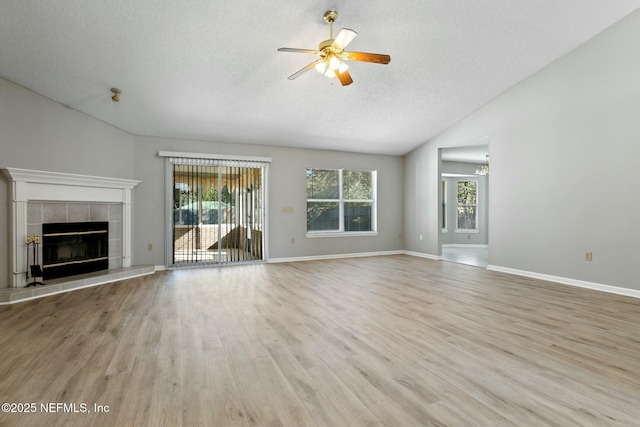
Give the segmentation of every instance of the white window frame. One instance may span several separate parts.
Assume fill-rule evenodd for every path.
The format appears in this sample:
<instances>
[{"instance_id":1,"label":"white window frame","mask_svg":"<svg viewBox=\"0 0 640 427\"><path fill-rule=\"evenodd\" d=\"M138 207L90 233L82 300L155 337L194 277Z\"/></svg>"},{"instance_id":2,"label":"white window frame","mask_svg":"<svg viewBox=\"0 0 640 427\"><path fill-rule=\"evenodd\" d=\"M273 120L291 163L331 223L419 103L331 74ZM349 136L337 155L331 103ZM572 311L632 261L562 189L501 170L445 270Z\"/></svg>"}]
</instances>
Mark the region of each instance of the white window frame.
<instances>
[{"instance_id":1,"label":"white window frame","mask_svg":"<svg viewBox=\"0 0 640 427\"><path fill-rule=\"evenodd\" d=\"M338 203L339 207L339 229L335 230L306 231L306 238L344 237L365 236L374 236L378 235L377 226L377 170L371 170L346 169L342 168L338 169L324 168L315 168L307 167L305 171L309 169L314 170L338 170L338 181L339 199L306 199L307 203L310 201L315 202L323 202ZM350 171L359 171L371 173L372 199L362 200L358 200L344 199L343 194L343 173L345 170ZM372 204L371 221L371 226L372 230L368 231L344 231L344 202L351 203L365 202Z\"/></svg>"},{"instance_id":2,"label":"white window frame","mask_svg":"<svg viewBox=\"0 0 640 427\"><path fill-rule=\"evenodd\" d=\"M480 229L478 228L479 214L479 179L463 178L456 180L456 188L455 186L456 193L456 227L454 231L456 233L463 233L467 234L480 233ZM457 210L460 205L458 201L458 187L460 182L469 182L472 181L476 182L476 201L475 205L461 205L464 206L475 206L475 222L476 228L470 229L466 229L458 228L458 214Z\"/></svg>"},{"instance_id":3,"label":"white window frame","mask_svg":"<svg viewBox=\"0 0 640 427\"><path fill-rule=\"evenodd\" d=\"M447 195L448 189L448 181L444 179L441 182L441 189L442 193L441 200L441 214L443 215L442 222L443 227L442 228L442 233L448 233L448 193Z\"/></svg>"}]
</instances>

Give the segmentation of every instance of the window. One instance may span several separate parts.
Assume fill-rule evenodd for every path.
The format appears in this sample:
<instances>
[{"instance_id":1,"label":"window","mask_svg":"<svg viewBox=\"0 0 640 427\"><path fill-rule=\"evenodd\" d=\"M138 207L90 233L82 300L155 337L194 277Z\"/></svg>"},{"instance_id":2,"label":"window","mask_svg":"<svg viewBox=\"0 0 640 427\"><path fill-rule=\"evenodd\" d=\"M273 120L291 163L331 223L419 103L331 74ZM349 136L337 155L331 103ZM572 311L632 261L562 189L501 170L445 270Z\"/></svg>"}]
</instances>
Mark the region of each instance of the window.
<instances>
[{"instance_id":1,"label":"window","mask_svg":"<svg viewBox=\"0 0 640 427\"><path fill-rule=\"evenodd\" d=\"M307 202L307 233L319 235L323 233L349 233L376 232L376 171L361 171L337 169L313 169L309 168L306 172Z\"/></svg>"},{"instance_id":2,"label":"window","mask_svg":"<svg viewBox=\"0 0 640 427\"><path fill-rule=\"evenodd\" d=\"M476 180L457 181L457 224L456 228L459 230L477 230L477 193L478 181Z\"/></svg>"},{"instance_id":3,"label":"window","mask_svg":"<svg viewBox=\"0 0 640 427\"><path fill-rule=\"evenodd\" d=\"M441 224L443 232L447 232L447 182L444 180L442 180L441 185L441 208L442 222Z\"/></svg>"}]
</instances>

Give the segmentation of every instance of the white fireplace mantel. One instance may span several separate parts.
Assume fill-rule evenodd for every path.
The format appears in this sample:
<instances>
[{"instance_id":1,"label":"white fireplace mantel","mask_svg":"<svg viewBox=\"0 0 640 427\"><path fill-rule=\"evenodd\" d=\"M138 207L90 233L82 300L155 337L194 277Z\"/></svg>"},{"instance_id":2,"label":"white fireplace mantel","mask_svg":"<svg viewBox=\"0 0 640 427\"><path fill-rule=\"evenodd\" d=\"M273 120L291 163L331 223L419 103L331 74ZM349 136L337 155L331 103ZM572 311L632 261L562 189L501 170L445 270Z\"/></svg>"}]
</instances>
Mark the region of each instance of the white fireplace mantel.
<instances>
[{"instance_id":1,"label":"white fireplace mantel","mask_svg":"<svg viewBox=\"0 0 640 427\"><path fill-rule=\"evenodd\" d=\"M14 168L6 168L2 171L11 181L11 200L12 206L10 214L11 232L10 264L12 269L12 286L19 287L26 284L27 259L24 249L24 244L27 233L27 202L32 201L118 203L123 204L122 229L122 267L131 267L132 241L132 192L134 187L142 181L135 180L31 170Z\"/></svg>"}]
</instances>

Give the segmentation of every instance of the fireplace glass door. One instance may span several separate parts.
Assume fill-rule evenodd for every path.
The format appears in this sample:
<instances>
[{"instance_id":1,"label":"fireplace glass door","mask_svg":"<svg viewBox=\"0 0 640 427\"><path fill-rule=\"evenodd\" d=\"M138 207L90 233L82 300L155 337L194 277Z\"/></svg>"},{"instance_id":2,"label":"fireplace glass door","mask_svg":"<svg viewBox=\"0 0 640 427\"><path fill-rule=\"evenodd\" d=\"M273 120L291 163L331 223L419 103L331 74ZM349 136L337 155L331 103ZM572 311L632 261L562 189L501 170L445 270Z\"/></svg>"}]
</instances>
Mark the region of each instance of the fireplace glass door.
<instances>
[{"instance_id":1,"label":"fireplace glass door","mask_svg":"<svg viewBox=\"0 0 640 427\"><path fill-rule=\"evenodd\" d=\"M263 203L263 165L256 162L243 162L199 160L191 164L172 164L173 184L172 216L173 240L173 266L196 264L219 264L258 261L263 260L263 224L264 220Z\"/></svg>"},{"instance_id":2,"label":"fireplace glass door","mask_svg":"<svg viewBox=\"0 0 640 427\"><path fill-rule=\"evenodd\" d=\"M46 280L92 272L108 269L108 222L98 222L56 223L43 223L42 249L43 259L43 280Z\"/></svg>"}]
</instances>

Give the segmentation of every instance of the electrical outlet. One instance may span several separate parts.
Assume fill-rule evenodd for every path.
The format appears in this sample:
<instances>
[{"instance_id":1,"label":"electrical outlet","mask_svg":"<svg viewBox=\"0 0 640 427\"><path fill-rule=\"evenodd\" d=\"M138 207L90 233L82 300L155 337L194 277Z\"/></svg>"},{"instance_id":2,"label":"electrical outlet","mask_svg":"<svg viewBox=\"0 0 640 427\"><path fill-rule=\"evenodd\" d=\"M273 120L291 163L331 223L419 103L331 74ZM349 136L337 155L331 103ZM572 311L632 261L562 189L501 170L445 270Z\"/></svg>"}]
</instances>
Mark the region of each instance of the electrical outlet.
<instances>
[{"instance_id":1,"label":"electrical outlet","mask_svg":"<svg viewBox=\"0 0 640 427\"><path fill-rule=\"evenodd\" d=\"M153 245L150 243L148 243L148 251L152 251L153 249Z\"/></svg>"},{"instance_id":2,"label":"electrical outlet","mask_svg":"<svg viewBox=\"0 0 640 427\"><path fill-rule=\"evenodd\" d=\"M585 261L592 261L592 252L585 252Z\"/></svg>"},{"instance_id":3,"label":"electrical outlet","mask_svg":"<svg viewBox=\"0 0 640 427\"><path fill-rule=\"evenodd\" d=\"M419 240L423 241L421 240L423 240L423 235L419 235Z\"/></svg>"}]
</instances>

